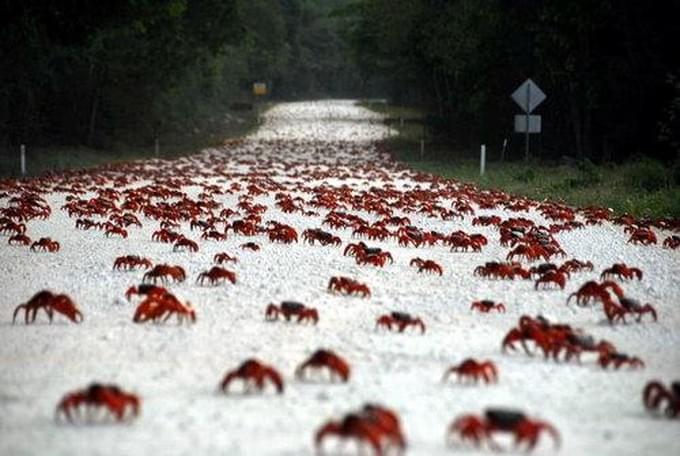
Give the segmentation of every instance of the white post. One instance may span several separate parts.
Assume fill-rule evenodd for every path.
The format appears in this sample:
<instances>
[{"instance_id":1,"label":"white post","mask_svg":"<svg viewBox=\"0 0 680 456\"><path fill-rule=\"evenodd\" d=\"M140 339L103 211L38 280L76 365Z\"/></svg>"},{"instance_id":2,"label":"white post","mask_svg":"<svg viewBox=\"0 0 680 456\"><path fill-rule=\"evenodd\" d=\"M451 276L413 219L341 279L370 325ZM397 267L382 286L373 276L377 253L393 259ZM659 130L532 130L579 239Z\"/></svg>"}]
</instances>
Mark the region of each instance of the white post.
<instances>
[{"instance_id":1,"label":"white post","mask_svg":"<svg viewBox=\"0 0 680 456\"><path fill-rule=\"evenodd\" d=\"M507 146L508 140L506 137L503 142L503 144L501 152L501 161L504 161L505 154Z\"/></svg>"},{"instance_id":2,"label":"white post","mask_svg":"<svg viewBox=\"0 0 680 456\"><path fill-rule=\"evenodd\" d=\"M481 146L480 159L480 176L483 176L485 172L486 150L486 147L483 143Z\"/></svg>"},{"instance_id":3,"label":"white post","mask_svg":"<svg viewBox=\"0 0 680 456\"><path fill-rule=\"evenodd\" d=\"M21 144L20 149L20 165L22 177L26 175L26 146L23 144Z\"/></svg>"},{"instance_id":4,"label":"white post","mask_svg":"<svg viewBox=\"0 0 680 456\"><path fill-rule=\"evenodd\" d=\"M421 159L423 158L425 150L425 143L424 139L421 139L420 142L420 155Z\"/></svg>"}]
</instances>

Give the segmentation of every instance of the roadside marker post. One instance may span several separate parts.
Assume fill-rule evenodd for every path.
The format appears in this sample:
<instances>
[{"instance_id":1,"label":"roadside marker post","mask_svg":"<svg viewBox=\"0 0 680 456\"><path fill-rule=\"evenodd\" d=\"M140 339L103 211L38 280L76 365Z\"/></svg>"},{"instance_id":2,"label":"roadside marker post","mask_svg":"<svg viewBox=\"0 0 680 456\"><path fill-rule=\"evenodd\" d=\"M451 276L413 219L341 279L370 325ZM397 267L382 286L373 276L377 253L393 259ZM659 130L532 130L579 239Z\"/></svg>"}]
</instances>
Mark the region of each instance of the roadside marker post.
<instances>
[{"instance_id":1,"label":"roadside marker post","mask_svg":"<svg viewBox=\"0 0 680 456\"><path fill-rule=\"evenodd\" d=\"M20 165L22 177L26 175L26 146L23 144L21 144L20 149Z\"/></svg>"},{"instance_id":2,"label":"roadside marker post","mask_svg":"<svg viewBox=\"0 0 680 456\"><path fill-rule=\"evenodd\" d=\"M486 148L485 144L481 144L480 157L480 176L483 176L485 172L486 158Z\"/></svg>"}]
</instances>

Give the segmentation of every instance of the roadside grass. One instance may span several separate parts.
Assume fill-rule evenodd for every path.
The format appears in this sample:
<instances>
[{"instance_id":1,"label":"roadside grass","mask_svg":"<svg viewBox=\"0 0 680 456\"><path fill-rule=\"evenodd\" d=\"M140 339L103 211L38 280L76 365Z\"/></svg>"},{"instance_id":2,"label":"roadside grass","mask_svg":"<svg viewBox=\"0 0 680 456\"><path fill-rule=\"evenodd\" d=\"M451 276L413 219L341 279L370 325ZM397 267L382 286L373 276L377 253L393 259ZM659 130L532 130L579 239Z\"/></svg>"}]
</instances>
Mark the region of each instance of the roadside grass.
<instances>
[{"instance_id":1,"label":"roadside grass","mask_svg":"<svg viewBox=\"0 0 680 456\"><path fill-rule=\"evenodd\" d=\"M528 163L523 162L491 160L487 161L485 175L480 177L478 152L458 150L453 146L431 140L427 142L425 154L420 154L420 141L423 137L422 126L416 123L404 122L403 127L399 121L390 124L399 134L386 140L387 147L394 153L396 159L413 169L473 184L483 189L498 189L514 195L523 196L538 200L549 200L564 203L573 207L600 206L611 208L618 214L628 213L638 217L680 217L680 166L668 167L657 161L648 158L619 164L611 163L596 165L587 160L577 161L574 165L554 164L534 160ZM368 108L392 118L407 117L424 117L416 110L410 108L363 104Z\"/></svg>"},{"instance_id":2,"label":"roadside grass","mask_svg":"<svg viewBox=\"0 0 680 456\"><path fill-rule=\"evenodd\" d=\"M255 110L248 112L241 112L231 117L237 120L222 125L217 129L192 135L175 135L159 138L159 155L155 154L154 144L140 146L136 145L117 144L109 148L99 149L82 146L26 147L26 161L27 177L38 176L48 172L90 168L108 164L155 158L166 159L174 159L195 153L205 148L219 146L227 139L245 136L258 126L258 114ZM21 177L19 149L10 151L0 149L0 178L16 178Z\"/></svg>"}]
</instances>

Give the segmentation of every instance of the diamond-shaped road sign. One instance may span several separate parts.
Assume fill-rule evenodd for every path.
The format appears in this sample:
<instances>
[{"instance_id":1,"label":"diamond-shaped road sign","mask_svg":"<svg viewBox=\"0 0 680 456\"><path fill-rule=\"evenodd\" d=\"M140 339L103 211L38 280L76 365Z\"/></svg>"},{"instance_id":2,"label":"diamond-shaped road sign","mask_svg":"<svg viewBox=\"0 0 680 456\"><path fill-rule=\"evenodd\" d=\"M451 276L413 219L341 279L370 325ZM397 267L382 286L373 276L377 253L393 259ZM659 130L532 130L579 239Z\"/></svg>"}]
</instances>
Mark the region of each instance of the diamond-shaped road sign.
<instances>
[{"instance_id":1,"label":"diamond-shaped road sign","mask_svg":"<svg viewBox=\"0 0 680 456\"><path fill-rule=\"evenodd\" d=\"M514 101L527 113L531 113L534 109L546 99L546 94L530 79L528 79L518 87L511 96Z\"/></svg>"}]
</instances>

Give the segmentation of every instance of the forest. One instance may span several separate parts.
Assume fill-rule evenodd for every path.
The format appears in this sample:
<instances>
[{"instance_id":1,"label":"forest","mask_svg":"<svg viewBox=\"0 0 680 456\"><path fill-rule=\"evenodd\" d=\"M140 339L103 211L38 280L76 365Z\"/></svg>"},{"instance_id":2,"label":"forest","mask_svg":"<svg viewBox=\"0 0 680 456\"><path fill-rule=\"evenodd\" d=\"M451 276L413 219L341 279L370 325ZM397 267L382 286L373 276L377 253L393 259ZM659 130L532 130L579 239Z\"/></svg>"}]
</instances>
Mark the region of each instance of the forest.
<instances>
[{"instance_id":1,"label":"forest","mask_svg":"<svg viewBox=\"0 0 680 456\"><path fill-rule=\"evenodd\" d=\"M680 161L680 61L678 57L680 0L662 0L652 3L624 0L576 0L565 2L538 0L135 0L40 2L2 1L0 112L0 147L7 151L22 143L47 146L76 144L105 149L115 144L149 144L156 135L200 133L223 122L228 111L253 105L252 82L265 81L270 89L267 101L309 99L326 97L385 98L396 104L416 106L426 112L429 133L466 148L483 142L496 146L512 133L514 115L521 112L509 96L523 80L531 76L549 97L536 111L544 119L540 153L546 160L566 155L603 163L647 156L669 163Z\"/></svg>"}]
</instances>

